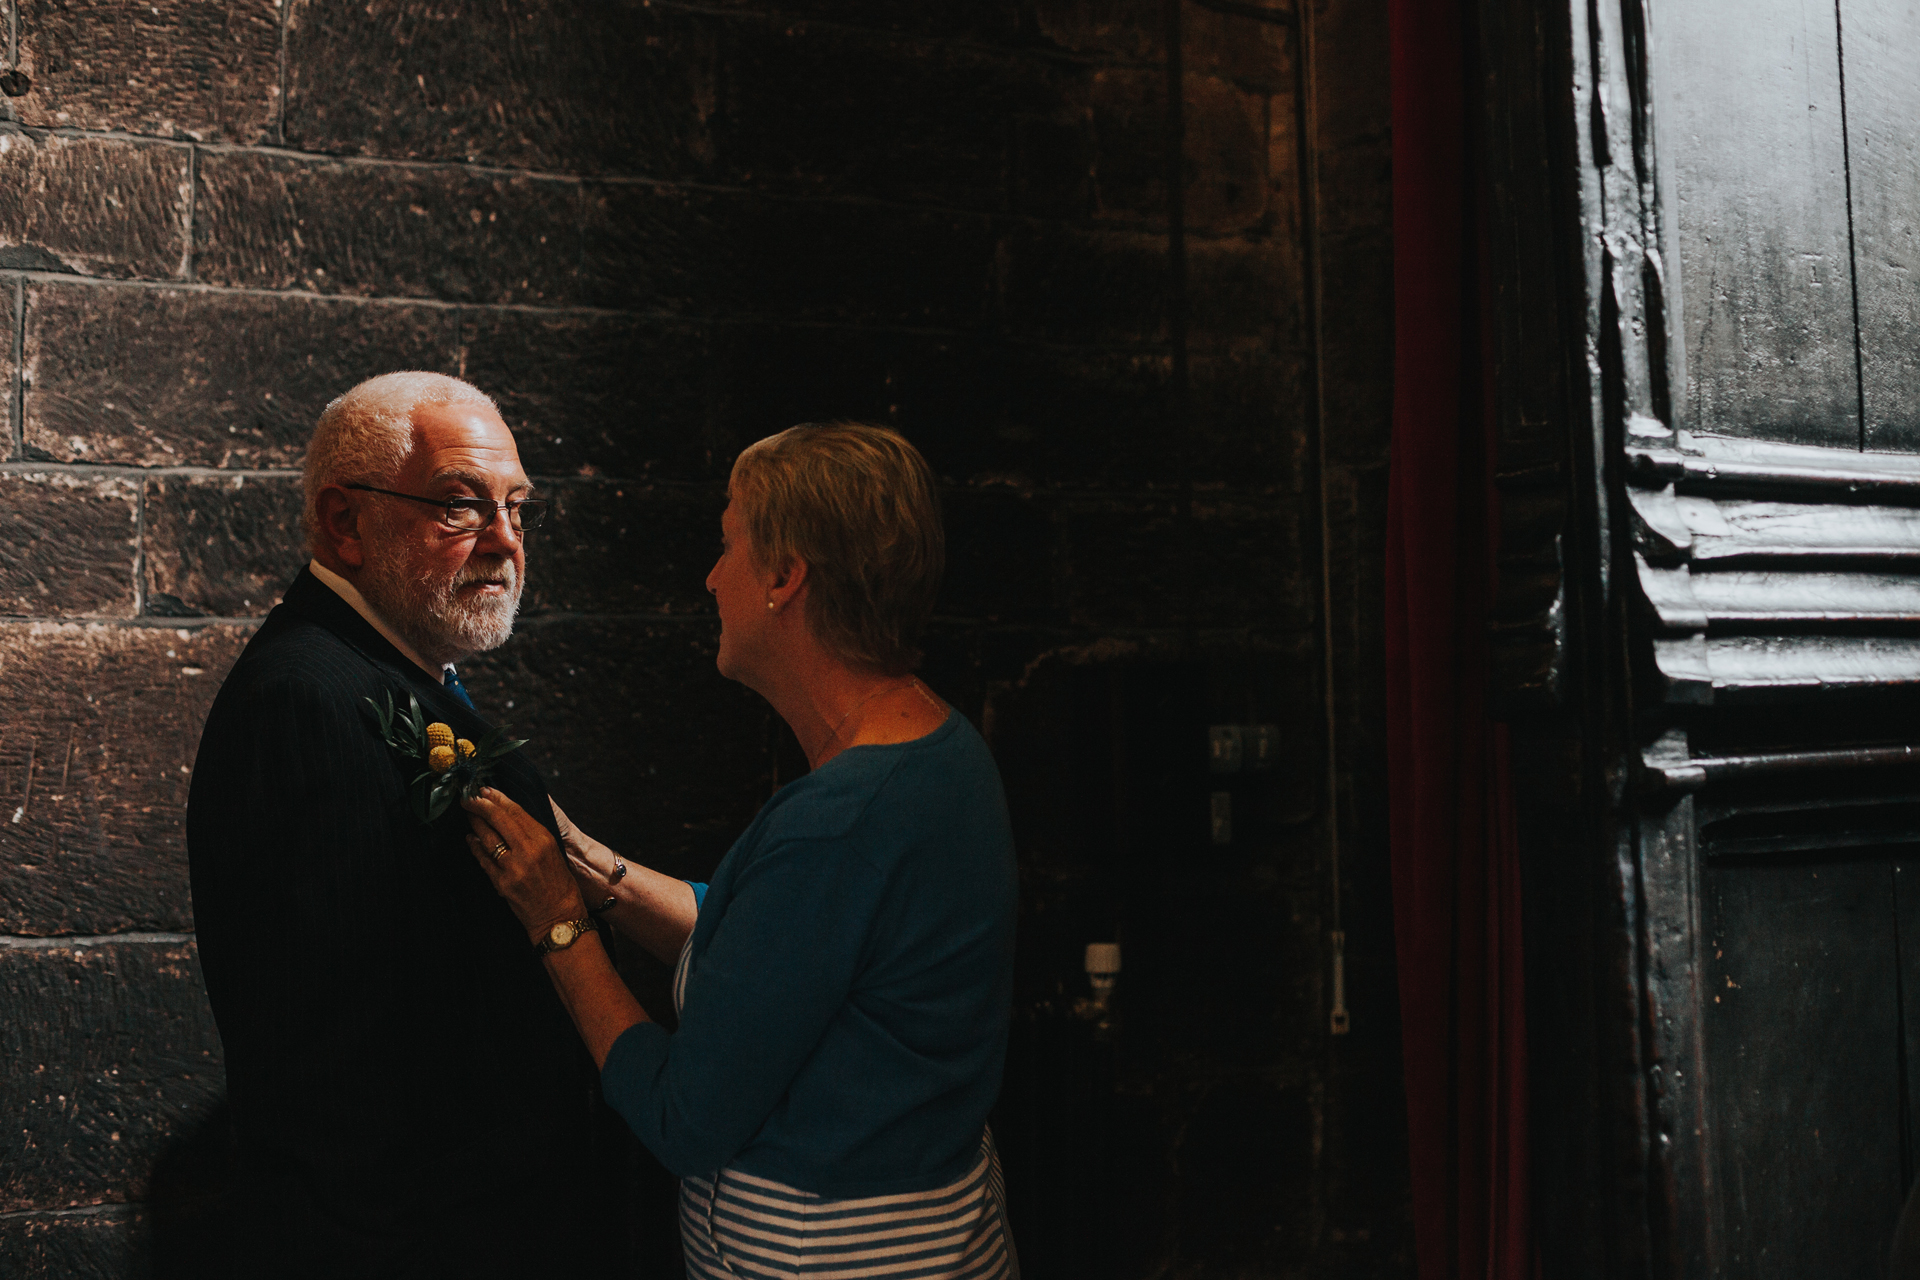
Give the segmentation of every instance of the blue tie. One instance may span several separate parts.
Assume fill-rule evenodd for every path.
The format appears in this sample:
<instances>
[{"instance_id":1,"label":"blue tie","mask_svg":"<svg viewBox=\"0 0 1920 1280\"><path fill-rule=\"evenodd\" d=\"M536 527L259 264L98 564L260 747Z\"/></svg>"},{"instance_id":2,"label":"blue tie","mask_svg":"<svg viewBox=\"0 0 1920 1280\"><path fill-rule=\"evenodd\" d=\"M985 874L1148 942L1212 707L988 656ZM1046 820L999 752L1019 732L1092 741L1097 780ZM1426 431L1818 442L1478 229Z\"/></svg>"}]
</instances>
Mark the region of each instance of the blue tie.
<instances>
[{"instance_id":1,"label":"blue tie","mask_svg":"<svg viewBox=\"0 0 1920 1280\"><path fill-rule=\"evenodd\" d=\"M443 686L463 704L470 709L475 709L473 704L460 679L456 669L452 664L448 664L443 667Z\"/></svg>"}]
</instances>

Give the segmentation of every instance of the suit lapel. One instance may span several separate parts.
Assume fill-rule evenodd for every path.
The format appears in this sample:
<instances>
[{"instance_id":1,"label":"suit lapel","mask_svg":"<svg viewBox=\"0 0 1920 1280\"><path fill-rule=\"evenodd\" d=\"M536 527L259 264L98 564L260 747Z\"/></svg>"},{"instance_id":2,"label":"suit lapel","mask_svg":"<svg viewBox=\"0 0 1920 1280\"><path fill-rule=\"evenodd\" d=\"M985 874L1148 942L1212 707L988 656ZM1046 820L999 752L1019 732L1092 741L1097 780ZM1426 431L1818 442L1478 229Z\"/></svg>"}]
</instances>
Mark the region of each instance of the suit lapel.
<instances>
[{"instance_id":1,"label":"suit lapel","mask_svg":"<svg viewBox=\"0 0 1920 1280\"><path fill-rule=\"evenodd\" d=\"M339 594L303 567L283 597L282 607L332 632L393 680L396 706L403 711L405 693L413 692L430 722L445 722L458 736L477 742L495 727L489 720L454 696L451 691L404 655ZM556 829L542 778L523 751L516 751L495 764L492 783L550 829Z\"/></svg>"}]
</instances>

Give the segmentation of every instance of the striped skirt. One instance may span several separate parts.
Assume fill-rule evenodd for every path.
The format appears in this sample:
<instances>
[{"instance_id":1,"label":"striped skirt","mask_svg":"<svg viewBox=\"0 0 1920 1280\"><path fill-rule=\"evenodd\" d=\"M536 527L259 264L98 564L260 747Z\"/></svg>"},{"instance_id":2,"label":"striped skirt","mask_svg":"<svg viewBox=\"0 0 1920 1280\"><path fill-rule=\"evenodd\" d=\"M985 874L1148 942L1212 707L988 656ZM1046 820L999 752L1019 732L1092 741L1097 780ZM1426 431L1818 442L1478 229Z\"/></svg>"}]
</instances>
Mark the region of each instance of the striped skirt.
<instances>
[{"instance_id":1,"label":"striped skirt","mask_svg":"<svg viewBox=\"0 0 1920 1280\"><path fill-rule=\"evenodd\" d=\"M683 1180L679 1207L688 1280L784 1280L801 1277L826 1280L1019 1280L1019 1266L1004 1214L1004 1185L990 1130L983 1134L980 1154L970 1172L950 1185L926 1191L852 1199L831 1199L732 1169Z\"/></svg>"},{"instance_id":2,"label":"striped skirt","mask_svg":"<svg viewBox=\"0 0 1920 1280\"><path fill-rule=\"evenodd\" d=\"M1017 1254L1006 1223L1004 1179L990 1129L983 1131L979 1156L967 1174L947 1186L924 1191L863 1198L831 1199L733 1169L682 1179L680 1211L684 1255L688 1280L799 1280L1021 1280ZM676 1011L684 1006L689 968L690 936L675 968L673 995Z\"/></svg>"}]
</instances>

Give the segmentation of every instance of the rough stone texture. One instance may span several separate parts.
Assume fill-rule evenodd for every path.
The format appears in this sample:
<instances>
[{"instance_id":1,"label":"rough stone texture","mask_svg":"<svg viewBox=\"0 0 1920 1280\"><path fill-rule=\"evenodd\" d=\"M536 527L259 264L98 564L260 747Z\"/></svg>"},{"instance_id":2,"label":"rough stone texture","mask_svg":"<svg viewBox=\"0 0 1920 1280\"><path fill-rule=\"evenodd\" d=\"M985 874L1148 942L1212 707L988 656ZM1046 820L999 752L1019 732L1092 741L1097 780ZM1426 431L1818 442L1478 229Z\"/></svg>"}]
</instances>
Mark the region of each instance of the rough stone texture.
<instances>
[{"instance_id":1,"label":"rough stone texture","mask_svg":"<svg viewBox=\"0 0 1920 1280\"><path fill-rule=\"evenodd\" d=\"M1012 485L1171 481L1164 428L1169 359L1163 351L1065 347L1003 340L858 329L730 325L715 330L717 436L736 447L799 422L849 416L894 424L921 448L938 474L951 479Z\"/></svg>"},{"instance_id":2,"label":"rough stone texture","mask_svg":"<svg viewBox=\"0 0 1920 1280\"><path fill-rule=\"evenodd\" d=\"M37 284L27 287L24 438L31 457L144 466L298 467L319 414L329 400L364 378L400 367L457 372L456 321L450 309L185 290Z\"/></svg>"},{"instance_id":3,"label":"rough stone texture","mask_svg":"<svg viewBox=\"0 0 1920 1280\"><path fill-rule=\"evenodd\" d=\"M1053 47L1085 57L1165 65L1165 9L1155 0L1034 0L1031 17L1036 34ZM1182 12L1182 42L1188 76L1215 75L1254 84L1273 92L1290 92L1294 34L1290 27L1253 21L1239 15L1221 13L1195 6ZM1264 7L1286 15L1297 7L1279 0L1263 0ZM1378 23L1378 13L1368 10L1367 19ZM1337 7L1320 0L1319 11Z\"/></svg>"},{"instance_id":4,"label":"rough stone texture","mask_svg":"<svg viewBox=\"0 0 1920 1280\"><path fill-rule=\"evenodd\" d=\"M925 326L963 326L978 323L988 307L995 250L991 223L974 216L872 204L780 199L653 186L596 184L588 187L581 299L592 305L726 315L771 315L797 319Z\"/></svg>"},{"instance_id":5,"label":"rough stone texture","mask_svg":"<svg viewBox=\"0 0 1920 1280\"><path fill-rule=\"evenodd\" d=\"M183 147L91 138L67 138L0 128L0 269L26 269L111 277L174 278L182 274L187 248L187 212L190 202L189 151Z\"/></svg>"},{"instance_id":6,"label":"rough stone texture","mask_svg":"<svg viewBox=\"0 0 1920 1280\"><path fill-rule=\"evenodd\" d=\"M0 1168L0 1212L78 1206L141 1199L156 1159L171 1141L205 1122L222 1094L220 1043L204 993L192 942L135 942L49 947L0 944L0 1021L9 1069L0 1080L0 1109L11 1121Z\"/></svg>"},{"instance_id":7,"label":"rough stone texture","mask_svg":"<svg viewBox=\"0 0 1920 1280\"><path fill-rule=\"evenodd\" d=\"M796 326L729 325L716 328L713 341L718 421L712 435L731 449L798 422L848 416L894 424L921 448L936 471L951 480L991 484L1178 485L1180 458L1189 457L1197 482L1241 488L1282 488L1300 484L1309 440L1286 425L1309 420L1310 365L1305 352L1266 355L1256 350L1195 356L1191 362L1189 432L1184 440L1166 431L1171 359L1163 352Z\"/></svg>"},{"instance_id":8,"label":"rough stone texture","mask_svg":"<svg viewBox=\"0 0 1920 1280\"><path fill-rule=\"evenodd\" d=\"M23 1278L58 1277L62 1280L146 1280L153 1273L146 1254L151 1242L146 1213L141 1206L115 1205L106 1207L0 1216L0 1272Z\"/></svg>"},{"instance_id":9,"label":"rough stone texture","mask_svg":"<svg viewBox=\"0 0 1920 1280\"><path fill-rule=\"evenodd\" d=\"M1224 234L1256 229L1268 218L1271 187L1268 165L1274 124L1289 129L1294 121L1288 105L1275 106L1273 98L1215 78L1194 78L1186 84L1186 152L1192 159L1194 177L1185 190L1185 226L1195 234ZM1103 69L1093 72L1085 94L1092 122L1095 213L1099 219L1164 225L1166 214L1166 83L1164 66Z\"/></svg>"},{"instance_id":10,"label":"rough stone texture","mask_svg":"<svg viewBox=\"0 0 1920 1280\"><path fill-rule=\"evenodd\" d=\"M1196 499L1189 519L1175 503L1146 507L1134 501L1079 505L1067 514L1067 613L1073 622L1093 626L1155 626L1171 618L1196 626L1277 625L1307 631L1315 617L1314 576L1305 561L1297 514L1268 503Z\"/></svg>"},{"instance_id":11,"label":"rough stone texture","mask_svg":"<svg viewBox=\"0 0 1920 1280\"><path fill-rule=\"evenodd\" d=\"M1391 312L1345 305L1329 307L1326 319L1328 352L1325 391L1329 429L1327 440L1329 458L1336 466L1384 466L1392 413L1392 374L1390 354L1393 326ZM1391 233L1382 228L1328 236L1323 246L1331 272L1342 282L1341 287L1367 297L1392 288Z\"/></svg>"},{"instance_id":12,"label":"rough stone texture","mask_svg":"<svg viewBox=\"0 0 1920 1280\"><path fill-rule=\"evenodd\" d=\"M1191 362L1188 438L1170 437L1166 427L1171 360L1161 350L1083 347L861 330L727 324L713 331L717 424L711 434L730 450L799 422L849 416L893 424L917 444L942 477L974 484L1032 484L1178 486L1180 459L1189 459L1197 482L1243 487L1281 487L1299 483L1309 439L1282 426L1308 419L1309 366L1307 353L1262 354L1259 350L1197 356Z\"/></svg>"},{"instance_id":13,"label":"rough stone texture","mask_svg":"<svg viewBox=\"0 0 1920 1280\"><path fill-rule=\"evenodd\" d=\"M177 930L191 927L183 817L189 776L205 715L224 675L249 635L244 627L220 626L188 630L103 625L0 623L0 849L0 935L103 934L135 929Z\"/></svg>"},{"instance_id":14,"label":"rough stone texture","mask_svg":"<svg viewBox=\"0 0 1920 1280\"><path fill-rule=\"evenodd\" d=\"M1005 327L1021 336L1057 342L1114 344L1164 341L1168 284L1167 249L1164 235L1103 231L1063 223L1028 223L1012 226L1000 246L1002 314Z\"/></svg>"},{"instance_id":15,"label":"rough stone texture","mask_svg":"<svg viewBox=\"0 0 1920 1280\"><path fill-rule=\"evenodd\" d=\"M554 502L546 522L528 537L528 582L522 609L528 613L713 615L713 603L703 584L716 556L720 513L727 501L720 485L692 488L621 481L564 480L540 486L539 496Z\"/></svg>"},{"instance_id":16,"label":"rough stone texture","mask_svg":"<svg viewBox=\"0 0 1920 1280\"><path fill-rule=\"evenodd\" d=\"M308 559L302 522L302 489L298 477L168 476L146 480L145 564L147 573L145 611L151 616L263 617Z\"/></svg>"},{"instance_id":17,"label":"rough stone texture","mask_svg":"<svg viewBox=\"0 0 1920 1280\"><path fill-rule=\"evenodd\" d=\"M20 0L18 7L19 67L31 77L31 92L11 103L21 122L34 126L99 130L243 143L267 140L279 95L279 21L274 0L147 0L135 7L115 0Z\"/></svg>"},{"instance_id":18,"label":"rough stone texture","mask_svg":"<svg viewBox=\"0 0 1920 1280\"><path fill-rule=\"evenodd\" d=\"M1028 39L1023 5L1014 0L926 0L907 6L891 0L718 0L701 8L842 25L878 32L889 32L1003 44L1025 44Z\"/></svg>"},{"instance_id":19,"label":"rough stone texture","mask_svg":"<svg viewBox=\"0 0 1920 1280\"><path fill-rule=\"evenodd\" d=\"M131 616L135 607L134 564L138 541L139 485L123 478L66 473L13 471L0 474L0 613L30 617Z\"/></svg>"},{"instance_id":20,"label":"rough stone texture","mask_svg":"<svg viewBox=\"0 0 1920 1280\"><path fill-rule=\"evenodd\" d=\"M716 60L712 20L628 0L611 0L595 6L590 20L569 0L452 7L421 0L381 0L351 7L295 0L289 13L287 141L305 150L373 155L399 159L462 160L548 171L689 176L712 150L707 121L714 108Z\"/></svg>"},{"instance_id":21,"label":"rough stone texture","mask_svg":"<svg viewBox=\"0 0 1920 1280\"><path fill-rule=\"evenodd\" d=\"M410 159L465 160L551 171L631 174L804 193L936 201L949 207L993 209L1001 203L1008 141L1003 120L1051 109L1058 65L1038 58L1011 59L964 44L885 36L835 23L816 25L745 14L733 19L626 1L597 9L591 39L582 39L579 7L553 0L507 10L457 11L416 0L384 0L350 8L296 3L289 24L288 141L305 149Z\"/></svg>"},{"instance_id":22,"label":"rough stone texture","mask_svg":"<svg viewBox=\"0 0 1920 1280\"><path fill-rule=\"evenodd\" d=\"M936 616L980 619L986 622L1055 623L1061 621L1058 583L1064 572L1058 516L1046 500L1008 488L949 490L943 501L946 538L947 565Z\"/></svg>"},{"instance_id":23,"label":"rough stone texture","mask_svg":"<svg viewBox=\"0 0 1920 1280\"><path fill-rule=\"evenodd\" d=\"M16 452L16 434L19 428L15 415L16 352L17 314L21 285L0 282L0 407L0 457L13 458Z\"/></svg>"},{"instance_id":24,"label":"rough stone texture","mask_svg":"<svg viewBox=\"0 0 1920 1280\"><path fill-rule=\"evenodd\" d=\"M1018 335L1056 342L1114 344L1165 340L1168 275L1165 236L1137 232L1106 232L1053 224L1030 224L1010 229L1000 249L1004 275L1004 323ZM1256 344L1296 351L1306 343L1301 250L1296 244L1267 241L1194 239L1187 246L1190 344L1196 349Z\"/></svg>"},{"instance_id":25,"label":"rough stone texture","mask_svg":"<svg viewBox=\"0 0 1920 1280\"><path fill-rule=\"evenodd\" d=\"M550 792L585 831L667 873L704 879L773 789L768 771L770 732L765 702L719 675L714 666L718 626L699 622L643 624L588 620L552 620L526 624L503 649L474 658L462 667L463 680L481 711L531 740L525 750L548 778Z\"/></svg>"},{"instance_id":26,"label":"rough stone texture","mask_svg":"<svg viewBox=\"0 0 1920 1280\"><path fill-rule=\"evenodd\" d=\"M1386 22L1377 1L1315 0L1325 352L1316 372L1307 320L1294 31L1184 5L1189 346L1183 414L1170 339L1162 0L750 0L432 5L423 0L289 1L285 144L327 155L201 150L190 282L168 287L27 284L25 456L145 467L146 608L257 615L294 565L293 472L320 405L364 375L403 365L457 371L497 397L530 472L564 511L533 537L527 613L509 644L462 666L479 705L524 733L556 796L589 831L667 872L704 877L770 792L805 764L762 700L718 676L705 577L727 469L740 446L799 421L851 416L896 424L943 477L951 563L922 673L987 734L1007 782L1023 874L1014 1047L996 1124L1028 1272L1066 1280L1177 1276L1403 1277L1411 1274L1383 799L1382 578L1392 334ZM108 628L0 625L0 934L191 927L177 829L200 714L247 630L213 625L185 640L150 617ZM1315 385L1323 397L1351 1037L1325 1038L1329 882ZM48 191L31 206L0 186L1 268L59 265L4 238L27 217L91 248L79 270L164 275L183 270L177 203L171 253L140 258L130 208ZM1086 942L1119 936L1129 949L1116 1034L1100 1040L1070 1014ZM1203 772L1207 724L1281 724L1281 768L1222 780ZM100 119L186 112L195 81L100 91ZM164 1274L168 1193L155 1174L148 1223L74 1241L147 1233ZM122 167L148 152L104 139L58 144L12 129L8 147L82 147ZM46 765L92 785L85 811L49 811ZM1235 843L1207 842L1208 791L1233 795ZM0 1218L0 1271L12 1265L21 1218ZM88 56L133 67L149 53L117 42ZM104 170L67 162L67 191ZM663 974L629 970L655 1001Z\"/></svg>"},{"instance_id":27,"label":"rough stone texture","mask_svg":"<svg viewBox=\"0 0 1920 1280\"><path fill-rule=\"evenodd\" d=\"M1312 439L1302 427L1313 420L1311 352L1286 350L1276 355L1256 349L1195 355L1191 360L1188 423L1185 443L1196 484L1203 487L1261 491L1283 497L1297 514L1309 511L1311 502Z\"/></svg>"},{"instance_id":28,"label":"rough stone texture","mask_svg":"<svg viewBox=\"0 0 1920 1280\"><path fill-rule=\"evenodd\" d=\"M1302 352L1309 347L1304 282L1304 253L1301 245L1273 240L1197 240L1188 246L1191 343L1196 350L1254 347L1271 351Z\"/></svg>"},{"instance_id":29,"label":"rough stone texture","mask_svg":"<svg viewBox=\"0 0 1920 1280\"><path fill-rule=\"evenodd\" d=\"M962 42L931 42L915 37L884 38L835 24L807 24L778 19L726 24L709 132L712 158L707 168L719 181L798 194L867 197L987 211L999 209L1005 202L1010 119L1051 115L1062 96L1059 64L1036 58L1012 58Z\"/></svg>"},{"instance_id":30,"label":"rough stone texture","mask_svg":"<svg viewBox=\"0 0 1920 1280\"><path fill-rule=\"evenodd\" d=\"M194 232L197 275L207 283L265 289L300 289L329 294L419 297L468 302L564 304L575 295L580 246L580 189L575 183L462 170L316 161L248 152L204 153L199 160Z\"/></svg>"},{"instance_id":31,"label":"rough stone texture","mask_svg":"<svg viewBox=\"0 0 1920 1280\"><path fill-rule=\"evenodd\" d=\"M568 474L687 479L723 478L736 446L714 437L708 429L709 364L705 332L697 326L607 314L578 315L475 309L461 314L460 374L493 396L516 439L524 467L535 477Z\"/></svg>"}]
</instances>

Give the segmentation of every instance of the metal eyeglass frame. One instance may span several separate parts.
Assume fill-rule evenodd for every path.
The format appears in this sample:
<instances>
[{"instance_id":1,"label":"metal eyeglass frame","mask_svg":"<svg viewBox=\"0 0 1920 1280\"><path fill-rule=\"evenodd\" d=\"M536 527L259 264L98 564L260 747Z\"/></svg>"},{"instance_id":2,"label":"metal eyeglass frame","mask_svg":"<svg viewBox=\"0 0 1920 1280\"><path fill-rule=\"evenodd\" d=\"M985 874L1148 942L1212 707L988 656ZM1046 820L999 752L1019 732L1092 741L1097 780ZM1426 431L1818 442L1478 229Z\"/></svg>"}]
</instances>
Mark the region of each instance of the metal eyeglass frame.
<instances>
[{"instance_id":1,"label":"metal eyeglass frame","mask_svg":"<svg viewBox=\"0 0 1920 1280\"><path fill-rule=\"evenodd\" d=\"M460 497L445 499L432 499L357 483L351 483L341 486L347 489L376 493L443 508L442 522L451 528L464 532L480 532L487 528L500 511L507 511L510 526L518 533L537 528L544 519L549 503L542 499L523 499L502 503L480 498ZM482 517L481 522L470 526L455 523L455 512L468 511Z\"/></svg>"}]
</instances>

